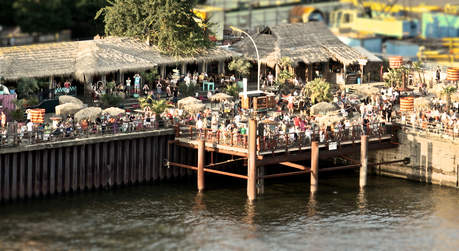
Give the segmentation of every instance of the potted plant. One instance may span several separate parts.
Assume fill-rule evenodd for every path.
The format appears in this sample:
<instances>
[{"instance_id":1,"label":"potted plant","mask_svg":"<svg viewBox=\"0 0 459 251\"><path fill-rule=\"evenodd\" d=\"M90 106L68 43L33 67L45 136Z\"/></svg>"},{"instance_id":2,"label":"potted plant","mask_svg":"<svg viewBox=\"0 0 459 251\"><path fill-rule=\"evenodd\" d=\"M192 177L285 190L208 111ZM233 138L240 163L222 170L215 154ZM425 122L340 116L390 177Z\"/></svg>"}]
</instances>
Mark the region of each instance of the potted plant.
<instances>
[{"instance_id":1,"label":"potted plant","mask_svg":"<svg viewBox=\"0 0 459 251\"><path fill-rule=\"evenodd\" d=\"M138 98L140 106L143 110L147 110L152 112L154 114L155 118L155 127L158 128L160 123L161 117L160 115L169 107L173 106L166 101L167 100L162 99L158 100L154 100L152 96L150 94L149 96L142 98Z\"/></svg>"}]
</instances>

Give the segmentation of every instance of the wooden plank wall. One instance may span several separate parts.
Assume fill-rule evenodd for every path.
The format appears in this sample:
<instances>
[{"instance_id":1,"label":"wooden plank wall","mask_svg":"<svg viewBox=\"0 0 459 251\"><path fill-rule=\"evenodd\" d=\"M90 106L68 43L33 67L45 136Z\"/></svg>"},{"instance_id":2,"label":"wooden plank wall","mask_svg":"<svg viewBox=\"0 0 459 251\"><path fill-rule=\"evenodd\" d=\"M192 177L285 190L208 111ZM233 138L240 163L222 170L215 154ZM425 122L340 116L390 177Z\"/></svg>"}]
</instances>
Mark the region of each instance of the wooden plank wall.
<instances>
[{"instance_id":1,"label":"wooden plank wall","mask_svg":"<svg viewBox=\"0 0 459 251\"><path fill-rule=\"evenodd\" d=\"M14 200L53 195L124 186L135 184L155 182L162 180L173 179L185 176L187 173L175 167L165 167L169 152L171 160L181 161L182 158L192 158L193 150L188 155L186 150L168 144L168 140L174 140L174 135L163 135L134 139L122 140L58 148L4 154L0 155L0 203Z\"/></svg>"}]
</instances>

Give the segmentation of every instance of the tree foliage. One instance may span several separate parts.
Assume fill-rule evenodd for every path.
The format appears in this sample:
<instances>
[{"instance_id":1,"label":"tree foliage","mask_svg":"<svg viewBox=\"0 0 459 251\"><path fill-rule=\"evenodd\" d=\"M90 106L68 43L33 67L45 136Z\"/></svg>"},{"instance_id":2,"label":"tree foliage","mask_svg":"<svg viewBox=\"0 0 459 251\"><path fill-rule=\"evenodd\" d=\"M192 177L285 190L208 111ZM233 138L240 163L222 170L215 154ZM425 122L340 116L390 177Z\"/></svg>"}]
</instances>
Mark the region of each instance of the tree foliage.
<instances>
[{"instance_id":1,"label":"tree foliage","mask_svg":"<svg viewBox=\"0 0 459 251\"><path fill-rule=\"evenodd\" d=\"M331 85L323 79L319 78L317 78L312 81L308 82L302 90L302 94L310 98L313 104L321 102L329 102L332 100Z\"/></svg>"},{"instance_id":2,"label":"tree foliage","mask_svg":"<svg viewBox=\"0 0 459 251\"><path fill-rule=\"evenodd\" d=\"M21 28L22 31L27 32L50 33L57 32L70 27L72 23L72 9L69 7L73 5L73 0L49 0L45 1L27 0L17 0L12 4L15 11L16 21Z\"/></svg>"},{"instance_id":3,"label":"tree foliage","mask_svg":"<svg viewBox=\"0 0 459 251\"><path fill-rule=\"evenodd\" d=\"M227 94L231 96L236 100L239 96L239 93L241 90L237 84L238 83L234 83L231 85L226 86L225 90L223 91Z\"/></svg>"},{"instance_id":4,"label":"tree foliage","mask_svg":"<svg viewBox=\"0 0 459 251\"><path fill-rule=\"evenodd\" d=\"M252 66L250 62L244 58L240 57L239 58L235 58L230 62L228 66L229 70L236 72L239 78L246 76L250 73L250 70Z\"/></svg>"},{"instance_id":5,"label":"tree foliage","mask_svg":"<svg viewBox=\"0 0 459 251\"><path fill-rule=\"evenodd\" d=\"M34 96L34 95L39 89L38 81L36 79L32 78L23 78L18 81L17 89L16 91L18 95L18 99L27 98Z\"/></svg>"},{"instance_id":6,"label":"tree foliage","mask_svg":"<svg viewBox=\"0 0 459 251\"><path fill-rule=\"evenodd\" d=\"M0 3L0 24L10 26L19 25L22 31L31 33L36 32L46 34L58 32L64 29L72 29L72 37L81 38L89 38L95 35L103 32L103 23L99 20L94 20L94 16L97 11L107 5L107 0L47 0L43 1L31 0L2 0Z\"/></svg>"},{"instance_id":7,"label":"tree foliage","mask_svg":"<svg viewBox=\"0 0 459 251\"><path fill-rule=\"evenodd\" d=\"M292 65L292 61L293 62L289 57L284 57L280 59L279 66L281 70L279 73L277 80L277 81L279 84L280 85L284 85L287 81L291 80L294 76L294 74L293 73L289 71L289 69Z\"/></svg>"},{"instance_id":8,"label":"tree foliage","mask_svg":"<svg viewBox=\"0 0 459 251\"><path fill-rule=\"evenodd\" d=\"M449 107L451 107L451 95L452 95L457 92L458 88L454 87L456 86L449 85L442 88L441 94L445 96L447 102L446 106L449 110Z\"/></svg>"},{"instance_id":9,"label":"tree foliage","mask_svg":"<svg viewBox=\"0 0 459 251\"><path fill-rule=\"evenodd\" d=\"M209 38L210 30L201 27L196 20L200 20L192 11L195 4L195 0L112 0L109 5L99 10L96 15L96 19L103 14L105 26L105 33L108 35L133 37L148 41L154 44L164 53L176 56L189 56L199 53L213 45Z\"/></svg>"},{"instance_id":10,"label":"tree foliage","mask_svg":"<svg viewBox=\"0 0 459 251\"><path fill-rule=\"evenodd\" d=\"M142 109L144 109L148 107L152 112L156 114L160 114L164 112L166 109L167 108L172 107L172 105L168 103L165 99L155 100L150 94L149 96L137 99L139 100L139 103Z\"/></svg>"}]
</instances>

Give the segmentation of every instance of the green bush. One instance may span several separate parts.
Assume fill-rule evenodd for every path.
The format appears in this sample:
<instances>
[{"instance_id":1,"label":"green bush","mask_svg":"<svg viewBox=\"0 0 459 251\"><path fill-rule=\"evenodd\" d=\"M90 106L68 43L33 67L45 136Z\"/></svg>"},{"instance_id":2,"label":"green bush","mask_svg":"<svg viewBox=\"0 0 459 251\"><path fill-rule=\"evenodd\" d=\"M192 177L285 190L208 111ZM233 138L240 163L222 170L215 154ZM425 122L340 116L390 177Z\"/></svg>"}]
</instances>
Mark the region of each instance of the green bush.
<instances>
[{"instance_id":1,"label":"green bush","mask_svg":"<svg viewBox=\"0 0 459 251\"><path fill-rule=\"evenodd\" d=\"M197 91L199 90L199 86L196 84L189 83L191 84L188 86L184 83L180 83L178 89L179 87L179 92L181 93L182 97L194 96Z\"/></svg>"},{"instance_id":2,"label":"green bush","mask_svg":"<svg viewBox=\"0 0 459 251\"><path fill-rule=\"evenodd\" d=\"M122 97L114 95L109 94L105 94L100 97L100 100L104 107L116 107L120 105L123 101L124 100Z\"/></svg>"},{"instance_id":3,"label":"green bush","mask_svg":"<svg viewBox=\"0 0 459 251\"><path fill-rule=\"evenodd\" d=\"M25 120L25 111L22 109L15 109L17 110L13 110L9 112L9 116L12 120L16 121L21 122Z\"/></svg>"}]
</instances>

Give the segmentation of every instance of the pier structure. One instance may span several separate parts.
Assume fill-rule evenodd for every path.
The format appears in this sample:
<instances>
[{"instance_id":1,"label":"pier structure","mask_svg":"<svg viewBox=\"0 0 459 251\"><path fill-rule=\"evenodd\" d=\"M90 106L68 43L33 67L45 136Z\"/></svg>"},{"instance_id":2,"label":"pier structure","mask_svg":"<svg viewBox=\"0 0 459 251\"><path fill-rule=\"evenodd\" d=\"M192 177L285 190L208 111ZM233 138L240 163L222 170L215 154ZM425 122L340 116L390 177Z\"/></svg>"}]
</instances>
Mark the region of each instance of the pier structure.
<instances>
[{"instance_id":1,"label":"pier structure","mask_svg":"<svg viewBox=\"0 0 459 251\"><path fill-rule=\"evenodd\" d=\"M263 133L257 119L249 119L248 124L248 134L244 135L228 131L210 130L205 129L198 131L192 126L177 126L175 139L168 142L172 149L182 148L189 152L198 151L196 162L190 161L185 163L179 159L169 159L166 165L197 171L197 182L199 192L205 188L204 177L205 173L212 173L247 180L247 196L250 201L255 200L258 194L263 194L264 179L310 174L310 191L314 194L319 188L319 173L324 172L360 168L360 187L364 188L366 184L367 169L369 165L368 160L368 151L397 147L394 143L394 133L392 125L368 125L364 128L359 125L330 135L323 135L318 130L309 135L298 133L285 133L279 132L275 135ZM327 160L338 158L345 160L346 165L319 168L320 159ZM289 168L292 171L284 171Z\"/></svg>"}]
</instances>

